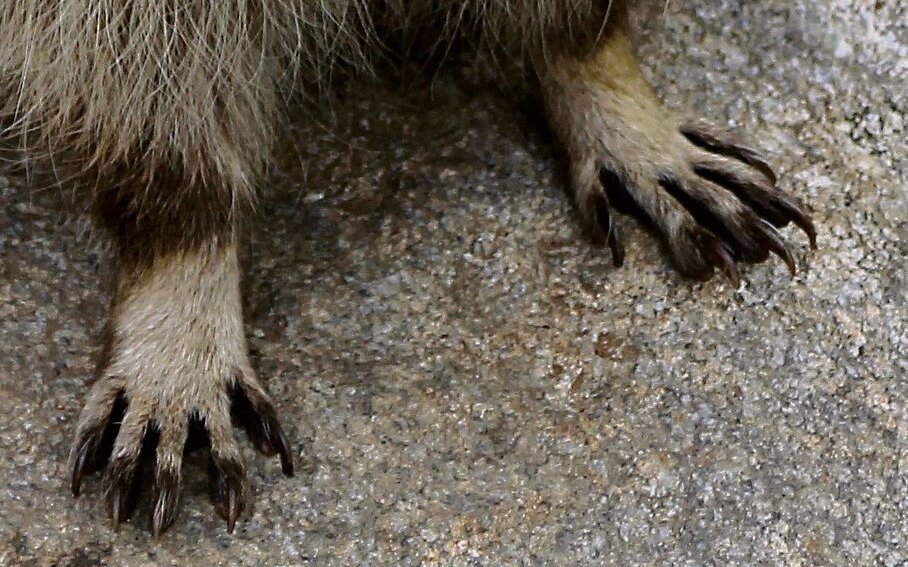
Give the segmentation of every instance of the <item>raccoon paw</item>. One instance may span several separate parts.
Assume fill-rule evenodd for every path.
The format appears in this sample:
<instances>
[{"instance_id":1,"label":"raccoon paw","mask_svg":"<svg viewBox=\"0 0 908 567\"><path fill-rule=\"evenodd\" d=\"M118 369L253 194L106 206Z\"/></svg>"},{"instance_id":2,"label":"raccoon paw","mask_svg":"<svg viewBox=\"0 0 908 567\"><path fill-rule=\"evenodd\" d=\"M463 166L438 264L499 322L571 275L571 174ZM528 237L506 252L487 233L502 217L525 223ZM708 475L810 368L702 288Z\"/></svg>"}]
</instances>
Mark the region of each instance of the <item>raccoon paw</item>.
<instances>
[{"instance_id":1,"label":"raccoon paw","mask_svg":"<svg viewBox=\"0 0 908 567\"><path fill-rule=\"evenodd\" d=\"M777 186L775 173L759 153L730 134L703 121L675 124L669 120L661 123L664 131L652 132L636 141L633 135L641 130L630 127L614 145L602 140L601 148L594 145L573 163L574 190L581 213L596 238L608 244L618 266L623 262L624 254L612 209L638 213L648 219L664 239L674 264L684 275L707 280L717 268L735 282L739 279L738 263L763 263L771 252L782 258L791 272L795 273L795 262L778 229L793 222L807 234L812 247L816 247L816 233L812 221L801 205Z\"/></svg>"},{"instance_id":2,"label":"raccoon paw","mask_svg":"<svg viewBox=\"0 0 908 567\"><path fill-rule=\"evenodd\" d=\"M104 497L114 527L129 518L142 488L149 483L153 490L152 532L159 534L172 525L177 514L183 455L194 448L208 447L211 496L216 510L226 521L230 532L241 513L251 509L252 495L234 435L233 424L243 427L258 450L266 455L279 454L284 475L292 476L293 466L288 444L271 401L248 363L243 332L235 255L200 251L173 256L148 268L121 277L121 292L111 323L112 331L99 372L80 417L70 459L71 489L78 497L84 476L103 470Z\"/></svg>"},{"instance_id":3,"label":"raccoon paw","mask_svg":"<svg viewBox=\"0 0 908 567\"><path fill-rule=\"evenodd\" d=\"M251 509L252 495L230 421L245 429L258 450L265 455L279 454L284 475L293 476L293 466L288 444L270 401L257 382L239 374L222 381L203 397L189 397L146 387L133 389L127 380L117 377L103 377L92 388L80 420L70 459L71 490L76 497L80 494L83 476L104 470L103 487L108 513L115 529L129 518L144 486L151 483L153 494L152 531L157 536L171 526L176 518L181 480L181 464L184 453L199 448L208 447L210 495L217 513L226 520L228 531L232 532L237 519L242 513ZM150 482L145 477L149 471L151 476Z\"/></svg>"},{"instance_id":4,"label":"raccoon paw","mask_svg":"<svg viewBox=\"0 0 908 567\"><path fill-rule=\"evenodd\" d=\"M759 153L727 132L704 121L681 121L658 101L637 63L628 37L613 29L594 52L579 59L571 56L544 59L540 64L540 79L553 127L567 150L578 207L591 230L611 248L616 263L621 263L624 255L618 230L611 213L613 206L639 212L649 219L663 238L678 270L693 277L709 278L717 268L737 280L739 263L764 262L771 252L780 256L793 272L795 263L777 229L793 221L808 234L811 245L815 245L815 228L801 205L778 188L774 173Z\"/></svg>"}]
</instances>

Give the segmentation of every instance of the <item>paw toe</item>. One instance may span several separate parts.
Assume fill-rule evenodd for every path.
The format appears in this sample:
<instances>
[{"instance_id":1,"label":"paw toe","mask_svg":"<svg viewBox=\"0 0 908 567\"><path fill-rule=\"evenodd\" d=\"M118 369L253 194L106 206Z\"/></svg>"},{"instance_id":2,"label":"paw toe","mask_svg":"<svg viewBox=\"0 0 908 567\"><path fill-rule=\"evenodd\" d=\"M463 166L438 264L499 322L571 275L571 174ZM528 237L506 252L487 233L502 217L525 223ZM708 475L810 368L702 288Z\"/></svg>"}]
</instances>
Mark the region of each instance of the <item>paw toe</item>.
<instances>
[{"instance_id":1,"label":"paw toe","mask_svg":"<svg viewBox=\"0 0 908 567\"><path fill-rule=\"evenodd\" d=\"M709 280L715 273L717 269L723 273L733 282L737 282L740 276L735 256L727 244L711 232L692 223L685 227L667 241L673 263L678 271L688 277L699 280Z\"/></svg>"},{"instance_id":2,"label":"paw toe","mask_svg":"<svg viewBox=\"0 0 908 567\"><path fill-rule=\"evenodd\" d=\"M231 411L234 421L246 430L251 441L260 452L267 456L279 455L282 471L287 476L293 476L293 463L287 438L280 423L274 406L264 391L240 377L230 387Z\"/></svg>"},{"instance_id":3,"label":"paw toe","mask_svg":"<svg viewBox=\"0 0 908 567\"><path fill-rule=\"evenodd\" d=\"M151 520L151 527L154 535L158 536L172 526L175 521L178 509L181 478L179 467L165 466L156 466L154 485L154 502Z\"/></svg>"},{"instance_id":4,"label":"paw toe","mask_svg":"<svg viewBox=\"0 0 908 567\"><path fill-rule=\"evenodd\" d=\"M709 262L713 266L720 269L723 273L732 283L736 288L740 281L740 272L736 261L732 252L727 245L717 238L709 234L704 234L700 240L700 245L705 257Z\"/></svg>"},{"instance_id":5,"label":"paw toe","mask_svg":"<svg viewBox=\"0 0 908 567\"><path fill-rule=\"evenodd\" d=\"M734 134L718 127L704 120L694 120L681 125L680 132L688 141L700 148L715 154L731 157L749 165L760 172L771 184L776 185L777 177L773 169L759 151L751 146Z\"/></svg>"},{"instance_id":6,"label":"paw toe","mask_svg":"<svg viewBox=\"0 0 908 567\"><path fill-rule=\"evenodd\" d=\"M109 460L120 425L126 410L126 402L121 392L115 392L112 400L104 400L91 395L82 414L70 456L70 485L73 495L77 497L80 495L83 477L102 470Z\"/></svg>"},{"instance_id":7,"label":"paw toe","mask_svg":"<svg viewBox=\"0 0 908 567\"><path fill-rule=\"evenodd\" d=\"M120 523L129 520L137 498L138 484L136 480L138 468L138 457L120 456L112 461L107 469L104 480L108 515L115 530L119 528Z\"/></svg>"},{"instance_id":8,"label":"paw toe","mask_svg":"<svg viewBox=\"0 0 908 567\"><path fill-rule=\"evenodd\" d=\"M210 456L209 463L210 496L216 511L227 523L228 532L232 533L237 520L242 513L251 507L251 495L245 471L242 463L238 457L213 451Z\"/></svg>"},{"instance_id":9,"label":"paw toe","mask_svg":"<svg viewBox=\"0 0 908 567\"><path fill-rule=\"evenodd\" d=\"M151 529L154 535L158 536L169 528L175 521L179 506L179 499L181 480L181 468L183 455L188 446L188 438L191 425L195 420L191 417L190 420L180 419L172 419L168 421L160 433L160 438L154 453L153 505L151 517Z\"/></svg>"},{"instance_id":10,"label":"paw toe","mask_svg":"<svg viewBox=\"0 0 908 567\"><path fill-rule=\"evenodd\" d=\"M693 170L699 176L729 191L750 208L760 217L771 223L776 227L785 227L792 221L807 235L812 248L816 248L816 232L813 223L801 204L794 198L786 194L775 185L743 165L733 160L710 158L693 164Z\"/></svg>"},{"instance_id":11,"label":"paw toe","mask_svg":"<svg viewBox=\"0 0 908 567\"><path fill-rule=\"evenodd\" d=\"M731 262L762 263L773 253L783 260L792 274L797 270L793 256L775 226L744 201L729 193L712 181L694 176L682 183L672 178L662 179L662 185L690 214L698 224L721 241L723 245L720 249L712 240L700 238L698 245L704 252L710 264L723 270L733 281L737 280L737 267Z\"/></svg>"}]
</instances>

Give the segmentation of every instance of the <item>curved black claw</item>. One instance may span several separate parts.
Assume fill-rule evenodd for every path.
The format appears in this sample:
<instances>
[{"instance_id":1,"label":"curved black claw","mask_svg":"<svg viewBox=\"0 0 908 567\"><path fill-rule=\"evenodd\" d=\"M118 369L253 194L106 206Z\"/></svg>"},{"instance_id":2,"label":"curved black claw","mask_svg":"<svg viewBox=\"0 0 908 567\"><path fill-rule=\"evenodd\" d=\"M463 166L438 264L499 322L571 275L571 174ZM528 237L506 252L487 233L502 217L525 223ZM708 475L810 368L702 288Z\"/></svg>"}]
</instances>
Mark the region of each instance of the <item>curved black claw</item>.
<instances>
[{"instance_id":1,"label":"curved black claw","mask_svg":"<svg viewBox=\"0 0 908 567\"><path fill-rule=\"evenodd\" d=\"M238 518L251 504L248 485L242 463L238 459L223 457L212 453L209 460L210 495L216 511L227 523L228 532L233 533Z\"/></svg>"},{"instance_id":2,"label":"curved black claw","mask_svg":"<svg viewBox=\"0 0 908 567\"><path fill-rule=\"evenodd\" d=\"M124 396L119 393L110 412L105 416L81 427L78 433L72 451L70 470L70 486L72 493L77 498L80 494L83 477L102 470L107 464L127 405Z\"/></svg>"},{"instance_id":3,"label":"curved black claw","mask_svg":"<svg viewBox=\"0 0 908 567\"><path fill-rule=\"evenodd\" d=\"M793 198L782 192L778 187L762 178L749 176L732 168L722 168L719 164L702 163L694 165L694 172L701 177L729 190L756 213L776 227L783 227L793 222L807 235L812 249L816 249L816 232L813 222L800 204Z\"/></svg>"},{"instance_id":4,"label":"curved black claw","mask_svg":"<svg viewBox=\"0 0 908 567\"><path fill-rule=\"evenodd\" d=\"M704 233L700 240L705 256L712 266L719 268L732 284L736 288L740 283L740 273L732 251L719 239L711 235Z\"/></svg>"},{"instance_id":5,"label":"curved black claw","mask_svg":"<svg viewBox=\"0 0 908 567\"><path fill-rule=\"evenodd\" d=\"M104 483L106 487L108 514L116 531L121 522L128 520L134 510L139 498L143 481L143 470L142 465L152 459L158 444L159 433L154 423L148 423L138 451L124 452L115 454L107 468L104 479Z\"/></svg>"},{"instance_id":6,"label":"curved black claw","mask_svg":"<svg viewBox=\"0 0 908 567\"><path fill-rule=\"evenodd\" d=\"M622 267L624 263L625 253L625 249L621 241L618 226L613 221L610 225L607 241L612 255L613 261L616 267Z\"/></svg>"},{"instance_id":7,"label":"curved black claw","mask_svg":"<svg viewBox=\"0 0 908 567\"><path fill-rule=\"evenodd\" d=\"M236 423L245 429L250 439L258 450L263 454L267 456L279 455L283 474L287 476L293 476L294 472L293 463L287 438L282 428L272 403L264 394L251 387L243 387L243 381L237 378L230 388L230 394L232 401L232 415Z\"/></svg>"},{"instance_id":8,"label":"curved black claw","mask_svg":"<svg viewBox=\"0 0 908 567\"><path fill-rule=\"evenodd\" d=\"M608 199L604 192L592 192L588 200L587 209L591 217L590 227L597 241L603 242L609 246L615 266L620 267L624 264L625 250L620 238L618 226L612 217Z\"/></svg>"},{"instance_id":9,"label":"curved black claw","mask_svg":"<svg viewBox=\"0 0 908 567\"><path fill-rule=\"evenodd\" d=\"M762 219L758 219L758 221L754 228L757 233L760 240L769 250L781 258L786 264L792 277L796 274L796 267L795 262L790 252L786 246L781 236L772 224Z\"/></svg>"},{"instance_id":10,"label":"curved black claw","mask_svg":"<svg viewBox=\"0 0 908 567\"><path fill-rule=\"evenodd\" d=\"M138 475L139 455L125 455L114 458L108 467L104 482L106 486L108 515L112 523L114 530L118 530L120 523L129 519L135 506L139 488Z\"/></svg>"},{"instance_id":11,"label":"curved black claw","mask_svg":"<svg viewBox=\"0 0 908 567\"><path fill-rule=\"evenodd\" d=\"M774 186L777 182L777 177L772 167L761 155L759 151L751 147L732 134L714 126L705 121L697 121L680 126L680 132L693 144L712 153L736 158L758 170Z\"/></svg>"},{"instance_id":12,"label":"curved black claw","mask_svg":"<svg viewBox=\"0 0 908 567\"><path fill-rule=\"evenodd\" d=\"M780 205L784 206L793 221L808 237L811 249L817 249L817 236L815 226L810 218L797 204L786 198L785 200L780 199Z\"/></svg>"}]
</instances>

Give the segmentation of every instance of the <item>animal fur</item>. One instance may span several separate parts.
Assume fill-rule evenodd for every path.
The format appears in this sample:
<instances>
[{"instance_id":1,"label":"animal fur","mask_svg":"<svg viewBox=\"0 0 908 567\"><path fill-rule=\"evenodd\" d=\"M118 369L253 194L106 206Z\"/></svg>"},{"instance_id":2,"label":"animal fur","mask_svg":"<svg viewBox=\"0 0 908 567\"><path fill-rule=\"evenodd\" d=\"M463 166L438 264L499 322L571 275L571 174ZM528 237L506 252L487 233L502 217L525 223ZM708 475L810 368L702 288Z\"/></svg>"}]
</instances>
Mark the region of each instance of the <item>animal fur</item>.
<instances>
[{"instance_id":1,"label":"animal fur","mask_svg":"<svg viewBox=\"0 0 908 567\"><path fill-rule=\"evenodd\" d=\"M663 235L679 270L707 278L718 269L736 278L739 263L763 261L772 251L794 268L793 259L776 228L794 220L814 239L813 225L798 204L777 188L775 177L758 153L729 133L701 121L683 121L661 106L638 68L625 32L629 2L600 0L14 0L0 5L0 118L23 149L52 158L63 183L84 189L99 224L113 236L118 267L117 293L96 379L80 418L71 458L72 490L78 496L83 475L105 470L105 498L114 526L128 517L143 448L155 451L152 528L158 534L176 520L183 450L199 442L209 447L212 499L230 529L249 504L250 493L230 423L231 415L264 455L279 454L284 473L293 474L292 458L272 404L249 363L240 310L235 221L253 203L280 123L283 99L290 92L321 92L336 68L367 74L376 62L389 55L388 46L428 37L428 52L444 52L456 40L534 68L571 169L578 210L594 234L610 246L617 265L624 257L610 202L618 185Z\"/></svg>"},{"instance_id":2,"label":"animal fur","mask_svg":"<svg viewBox=\"0 0 908 567\"><path fill-rule=\"evenodd\" d=\"M159 190L161 169L178 176L177 184L208 187L233 208L249 202L271 146L280 109L280 93L293 89L309 92L320 89L339 65L366 72L385 52L380 35L412 34L429 27L438 33L436 48L443 49L457 35L516 55L544 50L549 43L600 30L601 24L590 24L591 16L604 9L594 0L474 0L460 1L446 0L241 0L236 2L165 0L65 0L58 2L22 0L0 7L0 113L23 146L52 153L78 181L104 193L120 189L109 186L111 177L123 178L124 190L137 194L131 208L156 207L170 199Z\"/></svg>"}]
</instances>

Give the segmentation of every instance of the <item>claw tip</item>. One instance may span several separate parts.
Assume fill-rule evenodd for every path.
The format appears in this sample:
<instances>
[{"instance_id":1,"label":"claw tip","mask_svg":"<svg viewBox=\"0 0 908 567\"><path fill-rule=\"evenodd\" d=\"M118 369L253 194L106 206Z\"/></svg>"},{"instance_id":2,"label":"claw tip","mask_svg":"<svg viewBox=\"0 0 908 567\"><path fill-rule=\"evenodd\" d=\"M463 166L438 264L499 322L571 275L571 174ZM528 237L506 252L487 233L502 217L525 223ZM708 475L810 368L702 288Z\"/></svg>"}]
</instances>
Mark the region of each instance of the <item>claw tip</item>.
<instances>
[{"instance_id":1,"label":"claw tip","mask_svg":"<svg viewBox=\"0 0 908 567\"><path fill-rule=\"evenodd\" d=\"M78 497L80 493L83 476L86 470L88 455L86 451L81 451L75 458L71 467L71 474L70 487L74 497Z\"/></svg>"},{"instance_id":2,"label":"claw tip","mask_svg":"<svg viewBox=\"0 0 908 567\"><path fill-rule=\"evenodd\" d=\"M816 250L817 248L817 235L815 227L811 219L805 214L798 211L800 214L794 218L795 222L807 236L810 244L811 249Z\"/></svg>"},{"instance_id":3,"label":"claw tip","mask_svg":"<svg viewBox=\"0 0 908 567\"><path fill-rule=\"evenodd\" d=\"M239 508L238 495L235 489L231 488L228 493L228 515L227 520L228 526L228 533L233 533L236 522L240 512Z\"/></svg>"},{"instance_id":4,"label":"claw tip","mask_svg":"<svg viewBox=\"0 0 908 567\"><path fill-rule=\"evenodd\" d=\"M786 259L785 261L789 271L791 278L795 278L797 271L795 263L792 261L790 262Z\"/></svg>"},{"instance_id":5,"label":"claw tip","mask_svg":"<svg viewBox=\"0 0 908 567\"><path fill-rule=\"evenodd\" d=\"M279 424L277 424L275 438L273 444L276 448L279 455L283 474L288 477L292 477L294 473L293 459L289 448L289 444L286 436Z\"/></svg>"},{"instance_id":6,"label":"claw tip","mask_svg":"<svg viewBox=\"0 0 908 567\"><path fill-rule=\"evenodd\" d=\"M612 256L614 265L619 268L623 266L625 257L625 249L619 234L618 228L612 219L609 219L609 230L607 236L607 240Z\"/></svg>"},{"instance_id":7,"label":"claw tip","mask_svg":"<svg viewBox=\"0 0 908 567\"><path fill-rule=\"evenodd\" d=\"M815 228L812 222L808 219L801 227L807 236L810 244L810 248L813 250L817 250L817 236Z\"/></svg>"},{"instance_id":8,"label":"claw tip","mask_svg":"<svg viewBox=\"0 0 908 567\"><path fill-rule=\"evenodd\" d=\"M613 242L611 246L610 245L614 265L619 268L624 265L625 255L625 251L622 245L617 242Z\"/></svg>"}]
</instances>

